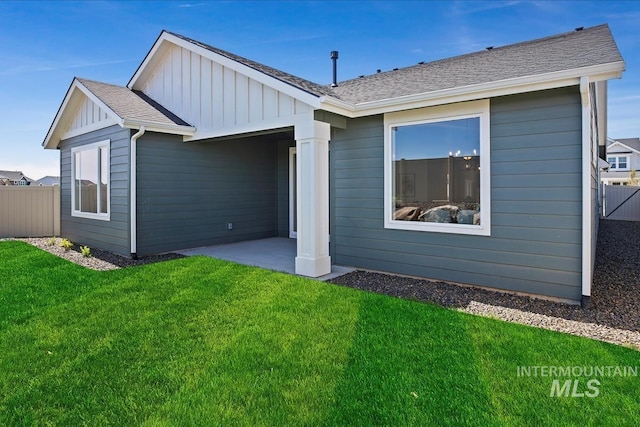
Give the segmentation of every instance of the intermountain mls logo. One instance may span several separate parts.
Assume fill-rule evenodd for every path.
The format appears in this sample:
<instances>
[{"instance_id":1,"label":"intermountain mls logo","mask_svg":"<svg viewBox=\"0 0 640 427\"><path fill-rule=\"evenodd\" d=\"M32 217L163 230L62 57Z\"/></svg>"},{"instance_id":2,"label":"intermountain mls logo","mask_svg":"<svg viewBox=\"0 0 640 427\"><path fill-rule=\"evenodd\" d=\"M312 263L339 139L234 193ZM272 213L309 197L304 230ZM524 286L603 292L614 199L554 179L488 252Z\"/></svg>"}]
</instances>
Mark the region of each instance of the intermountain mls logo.
<instances>
[{"instance_id":1,"label":"intermountain mls logo","mask_svg":"<svg viewBox=\"0 0 640 427\"><path fill-rule=\"evenodd\" d=\"M517 377L541 377L552 378L550 393L549 397L583 397L596 398L600 393L601 379L607 377L638 377L638 366L517 366Z\"/></svg>"}]
</instances>

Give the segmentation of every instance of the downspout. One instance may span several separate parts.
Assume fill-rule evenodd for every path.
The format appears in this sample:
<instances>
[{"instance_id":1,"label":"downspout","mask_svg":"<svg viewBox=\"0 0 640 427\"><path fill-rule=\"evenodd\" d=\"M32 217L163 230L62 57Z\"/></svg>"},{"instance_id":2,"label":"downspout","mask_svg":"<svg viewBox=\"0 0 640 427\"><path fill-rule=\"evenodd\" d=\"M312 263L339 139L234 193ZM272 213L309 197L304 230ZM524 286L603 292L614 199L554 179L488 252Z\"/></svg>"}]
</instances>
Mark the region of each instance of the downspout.
<instances>
[{"instance_id":1,"label":"downspout","mask_svg":"<svg viewBox=\"0 0 640 427\"><path fill-rule=\"evenodd\" d=\"M130 249L132 259L137 259L137 141L145 132L145 125L140 125L138 132L131 136L130 151Z\"/></svg>"},{"instance_id":2,"label":"downspout","mask_svg":"<svg viewBox=\"0 0 640 427\"><path fill-rule=\"evenodd\" d=\"M592 227L593 215L591 203L591 165L592 161L591 144L591 103L589 89L589 79L586 75L580 78L580 89L582 113L582 225L582 293L581 304L584 309L590 305L592 277Z\"/></svg>"}]
</instances>

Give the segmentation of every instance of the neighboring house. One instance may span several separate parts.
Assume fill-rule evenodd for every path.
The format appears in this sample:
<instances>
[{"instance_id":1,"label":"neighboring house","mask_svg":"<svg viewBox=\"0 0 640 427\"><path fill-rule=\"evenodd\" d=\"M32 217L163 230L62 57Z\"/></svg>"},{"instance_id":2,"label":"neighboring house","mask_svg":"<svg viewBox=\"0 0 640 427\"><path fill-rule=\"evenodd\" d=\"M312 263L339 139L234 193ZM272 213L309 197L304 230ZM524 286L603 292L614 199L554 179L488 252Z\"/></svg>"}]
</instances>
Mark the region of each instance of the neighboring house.
<instances>
[{"instance_id":1,"label":"neighboring house","mask_svg":"<svg viewBox=\"0 0 640 427\"><path fill-rule=\"evenodd\" d=\"M606 80L620 77L625 65L607 25L600 26L363 77L331 85L320 85L164 30L125 87L74 78L43 142L44 148L61 150L61 234L75 242L132 256L273 236L297 236L296 273L317 278L330 272L331 263L583 301L590 297L598 218L598 153L606 138ZM93 183L94 192L83 191L83 180Z\"/></svg>"},{"instance_id":2,"label":"neighboring house","mask_svg":"<svg viewBox=\"0 0 640 427\"><path fill-rule=\"evenodd\" d=\"M59 185L61 179L57 176L45 176L33 182L31 185L40 186L50 186Z\"/></svg>"},{"instance_id":3,"label":"neighboring house","mask_svg":"<svg viewBox=\"0 0 640 427\"><path fill-rule=\"evenodd\" d=\"M31 185L32 180L26 176L20 171L8 171L0 170L0 185L25 186Z\"/></svg>"},{"instance_id":4,"label":"neighboring house","mask_svg":"<svg viewBox=\"0 0 640 427\"><path fill-rule=\"evenodd\" d=\"M607 154L608 170L601 172L601 181L606 185L628 185L631 171L636 171L640 170L640 138L633 138L615 139L607 138ZM636 176L640 180L640 174Z\"/></svg>"}]
</instances>

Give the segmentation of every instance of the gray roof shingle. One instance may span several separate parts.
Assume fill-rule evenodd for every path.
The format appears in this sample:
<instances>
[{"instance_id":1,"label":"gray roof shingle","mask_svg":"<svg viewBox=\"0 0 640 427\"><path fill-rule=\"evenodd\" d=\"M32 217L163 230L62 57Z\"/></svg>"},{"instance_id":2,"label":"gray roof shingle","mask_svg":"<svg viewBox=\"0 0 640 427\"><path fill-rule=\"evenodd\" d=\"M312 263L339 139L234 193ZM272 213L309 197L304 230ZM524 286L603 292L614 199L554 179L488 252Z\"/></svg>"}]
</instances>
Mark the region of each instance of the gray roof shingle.
<instances>
[{"instance_id":1,"label":"gray roof shingle","mask_svg":"<svg viewBox=\"0 0 640 427\"><path fill-rule=\"evenodd\" d=\"M341 82L332 91L341 99L355 104L478 84L603 64L623 61L607 24L539 39L431 62Z\"/></svg>"},{"instance_id":2,"label":"gray roof shingle","mask_svg":"<svg viewBox=\"0 0 640 427\"><path fill-rule=\"evenodd\" d=\"M521 77L529 76L623 61L607 24L547 37L426 63L340 82L337 87L318 84L175 33L167 32L177 37L254 69L318 97L328 96L355 104L394 98Z\"/></svg>"},{"instance_id":3,"label":"gray roof shingle","mask_svg":"<svg viewBox=\"0 0 640 427\"><path fill-rule=\"evenodd\" d=\"M332 92L331 87L324 86L282 71L217 48L207 44L189 38L176 33L170 32L165 30L165 32L220 55L270 76L274 78L318 97L326 95L335 97L337 95Z\"/></svg>"},{"instance_id":4,"label":"gray roof shingle","mask_svg":"<svg viewBox=\"0 0 640 427\"><path fill-rule=\"evenodd\" d=\"M13 181L18 181L24 178L28 181L30 182L33 180L28 177L24 175L21 171L12 171L0 170L0 175L4 178L6 178Z\"/></svg>"},{"instance_id":5,"label":"gray roof shingle","mask_svg":"<svg viewBox=\"0 0 640 427\"><path fill-rule=\"evenodd\" d=\"M613 140L607 145L609 146L616 142L619 142L635 150L640 151L640 138L620 138L618 139Z\"/></svg>"},{"instance_id":6,"label":"gray roof shingle","mask_svg":"<svg viewBox=\"0 0 640 427\"><path fill-rule=\"evenodd\" d=\"M99 99L103 102L115 113L123 119L166 125L178 125L189 126L189 124L142 93L137 91L133 91L126 87L119 86L80 78L75 78Z\"/></svg>"}]
</instances>

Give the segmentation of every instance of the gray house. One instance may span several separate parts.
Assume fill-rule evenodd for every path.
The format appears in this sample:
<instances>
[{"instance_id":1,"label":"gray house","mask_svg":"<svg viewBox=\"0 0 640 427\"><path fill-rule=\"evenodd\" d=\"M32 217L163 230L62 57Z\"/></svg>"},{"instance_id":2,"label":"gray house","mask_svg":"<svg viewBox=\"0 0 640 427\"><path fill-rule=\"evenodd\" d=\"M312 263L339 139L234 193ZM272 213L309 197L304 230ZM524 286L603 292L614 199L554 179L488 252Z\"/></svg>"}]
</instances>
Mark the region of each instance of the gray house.
<instances>
[{"instance_id":1,"label":"gray house","mask_svg":"<svg viewBox=\"0 0 640 427\"><path fill-rule=\"evenodd\" d=\"M164 30L125 87L75 78L43 142L44 148L61 150L61 234L77 242L127 255L139 256L194 247L277 236L297 238L296 273L314 278L329 273L333 263L575 300L590 297L598 212L598 147L606 141L607 79L620 78L625 65L607 25L600 26L367 76L331 85L320 85Z\"/></svg>"},{"instance_id":2,"label":"gray house","mask_svg":"<svg viewBox=\"0 0 640 427\"><path fill-rule=\"evenodd\" d=\"M60 177L58 176L45 176L37 180L33 181L32 185L39 186L50 186L59 185L60 183Z\"/></svg>"},{"instance_id":3,"label":"gray house","mask_svg":"<svg viewBox=\"0 0 640 427\"><path fill-rule=\"evenodd\" d=\"M606 150L607 154L608 170L601 172L601 180L604 185L628 185L631 171L640 171L640 138L627 138L615 139L607 138L607 146ZM640 175L636 177L640 178Z\"/></svg>"},{"instance_id":4,"label":"gray house","mask_svg":"<svg viewBox=\"0 0 640 427\"><path fill-rule=\"evenodd\" d=\"M25 186L27 186L31 184L33 180L29 178L20 171L10 171L0 170L0 185Z\"/></svg>"}]
</instances>

